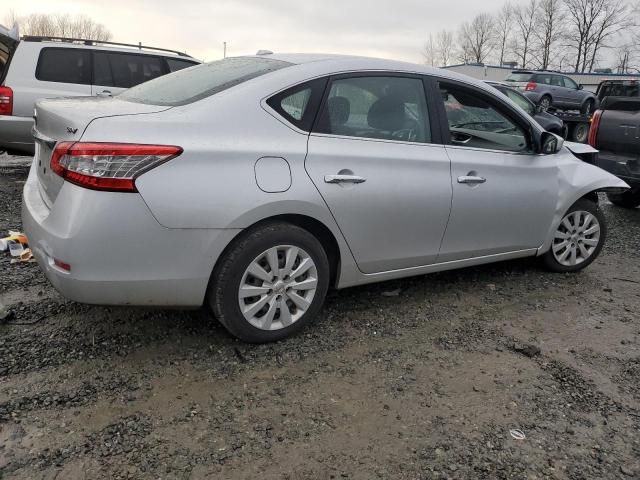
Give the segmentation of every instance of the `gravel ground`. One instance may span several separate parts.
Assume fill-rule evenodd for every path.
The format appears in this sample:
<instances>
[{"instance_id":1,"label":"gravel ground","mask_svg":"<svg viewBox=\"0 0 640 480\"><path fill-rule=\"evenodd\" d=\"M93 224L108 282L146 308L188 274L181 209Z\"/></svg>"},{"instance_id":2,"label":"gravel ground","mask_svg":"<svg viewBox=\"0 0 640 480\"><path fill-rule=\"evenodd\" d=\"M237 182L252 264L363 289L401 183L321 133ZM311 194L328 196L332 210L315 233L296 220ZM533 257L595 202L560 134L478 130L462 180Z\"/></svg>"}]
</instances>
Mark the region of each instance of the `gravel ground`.
<instances>
[{"instance_id":1,"label":"gravel ground","mask_svg":"<svg viewBox=\"0 0 640 480\"><path fill-rule=\"evenodd\" d=\"M12 312L0 327L0 478L39 479L196 478L370 479L375 478L450 479L571 479L640 478L640 210L628 211L604 204L611 236L601 256L588 270L576 275L547 274L532 260L505 263L332 292L318 322L299 336L276 344L252 347L235 341L203 312L92 307L66 301L51 288L35 264L10 265L7 256L0 256L0 301ZM0 176L0 232L20 228L20 193L26 172L6 170ZM522 430L526 439L512 438L512 429Z\"/></svg>"}]
</instances>

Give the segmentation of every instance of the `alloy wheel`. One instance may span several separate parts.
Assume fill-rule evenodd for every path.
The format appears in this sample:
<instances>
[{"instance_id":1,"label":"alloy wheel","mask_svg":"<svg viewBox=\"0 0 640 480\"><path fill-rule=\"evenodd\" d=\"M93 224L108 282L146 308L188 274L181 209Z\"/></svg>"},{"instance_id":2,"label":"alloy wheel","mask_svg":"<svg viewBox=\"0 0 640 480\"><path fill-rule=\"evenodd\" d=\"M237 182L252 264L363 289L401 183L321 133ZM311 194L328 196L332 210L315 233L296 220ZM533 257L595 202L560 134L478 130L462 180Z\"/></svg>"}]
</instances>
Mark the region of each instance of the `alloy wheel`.
<instances>
[{"instance_id":1,"label":"alloy wheel","mask_svg":"<svg viewBox=\"0 0 640 480\"><path fill-rule=\"evenodd\" d=\"M317 268L311 256L301 248L290 245L279 245L271 248L258 255L247 267L242 277L238 291L238 299L241 312L247 321L256 328L263 330L278 330L290 326L302 317L310 307L315 295L318 282Z\"/></svg>"},{"instance_id":2,"label":"alloy wheel","mask_svg":"<svg viewBox=\"0 0 640 480\"><path fill-rule=\"evenodd\" d=\"M554 257L561 265L568 266L573 266L578 265L589 259L597 248L600 241L600 224L597 218L592 214L586 211L577 210L567 214L562 220L555 233L552 246L552 250Z\"/></svg>"}]
</instances>

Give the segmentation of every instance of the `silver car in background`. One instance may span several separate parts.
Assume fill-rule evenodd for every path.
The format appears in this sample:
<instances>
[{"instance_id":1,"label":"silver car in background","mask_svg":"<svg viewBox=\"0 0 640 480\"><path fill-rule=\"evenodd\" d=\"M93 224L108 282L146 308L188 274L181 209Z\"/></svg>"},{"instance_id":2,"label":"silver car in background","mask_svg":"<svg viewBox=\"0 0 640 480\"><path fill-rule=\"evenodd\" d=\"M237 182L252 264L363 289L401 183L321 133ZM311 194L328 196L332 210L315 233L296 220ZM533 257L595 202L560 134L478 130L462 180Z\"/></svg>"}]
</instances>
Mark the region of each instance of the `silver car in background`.
<instances>
[{"instance_id":1,"label":"silver car in background","mask_svg":"<svg viewBox=\"0 0 640 480\"><path fill-rule=\"evenodd\" d=\"M23 223L38 263L54 286L66 297L85 303L128 305L208 306L233 335L250 342L274 341L298 331L318 314L329 287L339 288L522 257L538 256L555 272L575 272L593 261L602 247L607 227L597 204L596 190L627 188L623 181L578 159L572 152L591 147L569 144L542 129L526 113L493 88L462 75L401 62L356 57L294 54L230 58L163 76L111 98L40 101L36 109L36 153L24 190Z\"/></svg>"}]
</instances>

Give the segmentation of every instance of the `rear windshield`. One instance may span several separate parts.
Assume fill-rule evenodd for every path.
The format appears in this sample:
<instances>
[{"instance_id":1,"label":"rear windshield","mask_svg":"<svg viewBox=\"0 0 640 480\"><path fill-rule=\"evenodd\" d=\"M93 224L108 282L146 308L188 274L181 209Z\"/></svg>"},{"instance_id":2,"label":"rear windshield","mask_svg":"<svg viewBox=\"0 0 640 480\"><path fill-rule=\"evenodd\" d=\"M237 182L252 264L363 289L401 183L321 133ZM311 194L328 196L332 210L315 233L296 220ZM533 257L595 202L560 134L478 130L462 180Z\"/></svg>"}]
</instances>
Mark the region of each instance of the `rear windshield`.
<instances>
[{"instance_id":1,"label":"rear windshield","mask_svg":"<svg viewBox=\"0 0 640 480\"><path fill-rule=\"evenodd\" d=\"M217 61L182 70L150 81L130 89L117 96L121 99L139 103L166 106L178 106L188 104L210 96L246 81L293 64L269 58L251 57L236 57Z\"/></svg>"},{"instance_id":2,"label":"rear windshield","mask_svg":"<svg viewBox=\"0 0 640 480\"><path fill-rule=\"evenodd\" d=\"M608 96L635 97L640 96L640 82L634 81L623 81L621 82L617 82L603 83L598 92L598 96L600 100Z\"/></svg>"},{"instance_id":3,"label":"rear windshield","mask_svg":"<svg viewBox=\"0 0 640 480\"><path fill-rule=\"evenodd\" d=\"M506 81L515 82L522 82L529 81L532 75L532 73L528 73L524 72L526 73L513 73L506 78Z\"/></svg>"}]
</instances>

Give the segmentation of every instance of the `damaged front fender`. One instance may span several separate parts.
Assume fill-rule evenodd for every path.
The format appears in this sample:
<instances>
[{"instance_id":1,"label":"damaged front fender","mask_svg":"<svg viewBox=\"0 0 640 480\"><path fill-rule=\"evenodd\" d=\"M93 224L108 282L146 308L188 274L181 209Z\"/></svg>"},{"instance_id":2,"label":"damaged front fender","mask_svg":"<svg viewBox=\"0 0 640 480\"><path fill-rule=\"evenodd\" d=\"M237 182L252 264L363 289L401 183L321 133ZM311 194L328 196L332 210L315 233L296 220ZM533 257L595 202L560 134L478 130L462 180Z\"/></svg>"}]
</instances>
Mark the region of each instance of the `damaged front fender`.
<instances>
[{"instance_id":1,"label":"damaged front fender","mask_svg":"<svg viewBox=\"0 0 640 480\"><path fill-rule=\"evenodd\" d=\"M538 250L538 255L546 254L552 243L554 234L565 214L574 203L589 194L601 191L622 191L629 188L627 184L617 177L595 166L576 159L572 153L566 152L566 155L574 158L567 158L568 161L558 163L558 199L553 220L544 243ZM575 155L592 153L598 151L587 145L566 143L567 150L573 151L572 146L577 145Z\"/></svg>"}]
</instances>

